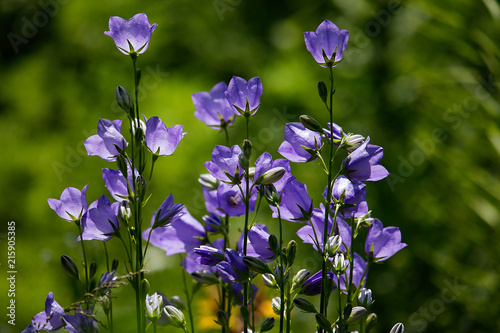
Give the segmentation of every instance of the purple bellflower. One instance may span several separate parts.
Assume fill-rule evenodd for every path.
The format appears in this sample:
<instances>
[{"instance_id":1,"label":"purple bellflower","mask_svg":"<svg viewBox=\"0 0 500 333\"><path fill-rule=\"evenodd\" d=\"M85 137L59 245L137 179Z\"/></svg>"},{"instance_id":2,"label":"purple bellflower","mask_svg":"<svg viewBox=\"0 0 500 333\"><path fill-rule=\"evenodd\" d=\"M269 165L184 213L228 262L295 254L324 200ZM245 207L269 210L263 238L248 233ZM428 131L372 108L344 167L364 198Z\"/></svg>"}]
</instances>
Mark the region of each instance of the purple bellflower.
<instances>
[{"instance_id":1,"label":"purple bellflower","mask_svg":"<svg viewBox=\"0 0 500 333\"><path fill-rule=\"evenodd\" d=\"M319 65L325 68L334 67L342 60L342 56L348 42L348 30L341 30L329 20L324 20L318 27L315 32L305 32L304 37L307 50L308 50Z\"/></svg>"},{"instance_id":2,"label":"purple bellflower","mask_svg":"<svg viewBox=\"0 0 500 333\"><path fill-rule=\"evenodd\" d=\"M150 227L142 233L143 239L147 240L151 231L150 243L155 246L165 251L167 256L179 253L184 253L189 252L202 244L202 240L206 238L206 233L202 224L198 221L188 212L186 208L183 208L182 215L174 220L166 226L154 229L152 232ZM153 225L155 221L154 215L150 224Z\"/></svg>"},{"instance_id":3,"label":"purple bellflower","mask_svg":"<svg viewBox=\"0 0 500 333\"><path fill-rule=\"evenodd\" d=\"M152 153L158 156L165 156L173 154L177 147L180 141L186 133L182 133L183 127L182 125L178 125L168 128L166 126L160 118L155 116L150 118L146 123L145 141L148 148Z\"/></svg>"},{"instance_id":4,"label":"purple bellflower","mask_svg":"<svg viewBox=\"0 0 500 333\"><path fill-rule=\"evenodd\" d=\"M98 156L107 161L111 162L116 161L116 158L119 153L118 149L123 150L127 147L127 143L121 132L121 120L116 120L112 121L105 119L99 119L98 124L98 133L89 137L84 144L85 147L89 156Z\"/></svg>"},{"instance_id":5,"label":"purple bellflower","mask_svg":"<svg viewBox=\"0 0 500 333\"><path fill-rule=\"evenodd\" d=\"M71 187L66 188L62 193L59 200L55 199L47 199L50 208L54 210L60 217L69 222L72 222L80 219L87 210L87 206L86 193L88 185L85 185L81 191L75 188Z\"/></svg>"},{"instance_id":6,"label":"purple bellflower","mask_svg":"<svg viewBox=\"0 0 500 333\"><path fill-rule=\"evenodd\" d=\"M368 213L368 207L366 201L366 187L364 183L357 181L350 181L347 177L340 175L335 181L332 188L332 195L337 201L343 196L343 203L352 206L343 208L342 212L341 212L344 218L357 217L364 215ZM324 195L326 199L326 188L325 190Z\"/></svg>"},{"instance_id":7,"label":"purple bellflower","mask_svg":"<svg viewBox=\"0 0 500 333\"><path fill-rule=\"evenodd\" d=\"M408 245L401 242L401 233L398 227L384 227L381 221L375 218L369 228L364 248L367 255L376 262L381 262L386 260L402 249Z\"/></svg>"},{"instance_id":8,"label":"purple bellflower","mask_svg":"<svg viewBox=\"0 0 500 333\"><path fill-rule=\"evenodd\" d=\"M224 182L231 183L235 182L239 183L240 178L243 173L243 170L239 164L239 160L238 156L243 153L241 149L238 145L235 145L231 148L219 145L216 145L212 153L211 160L204 163L204 165L212 176Z\"/></svg>"},{"instance_id":9,"label":"purple bellflower","mask_svg":"<svg viewBox=\"0 0 500 333\"><path fill-rule=\"evenodd\" d=\"M224 253L220 248L216 246L206 245L201 245L193 250L194 253L198 255L197 262L204 265L211 266L215 265L224 260ZM224 244L220 244L221 246Z\"/></svg>"},{"instance_id":10,"label":"purple bellflower","mask_svg":"<svg viewBox=\"0 0 500 333\"><path fill-rule=\"evenodd\" d=\"M242 198L242 193L238 187L222 183L217 190L217 193L219 205L218 209L221 210L217 213L222 215L222 211L229 216L240 216L245 214L245 204ZM249 203L249 212L253 212L257 198L257 193L254 189L250 194ZM246 191L246 185L244 182L241 184L241 188L244 194ZM252 183L250 182L249 186L252 187Z\"/></svg>"},{"instance_id":11,"label":"purple bellflower","mask_svg":"<svg viewBox=\"0 0 500 333\"><path fill-rule=\"evenodd\" d=\"M268 152L264 152L255 162L255 166L254 179L255 180L262 176L268 171L274 168L281 167L285 168L285 174L277 181L273 183L274 186L278 192L282 191L289 179L293 177L291 173L291 170L289 161L285 159L277 159L273 161L272 156Z\"/></svg>"},{"instance_id":12,"label":"purple bellflower","mask_svg":"<svg viewBox=\"0 0 500 333\"><path fill-rule=\"evenodd\" d=\"M316 159L316 155L311 154L310 150L320 149L321 145L321 135L318 133L305 128L301 123L295 122L285 124L284 136L285 140L278 149L278 152L289 161L299 163L308 162Z\"/></svg>"},{"instance_id":13,"label":"purple bellflower","mask_svg":"<svg viewBox=\"0 0 500 333\"><path fill-rule=\"evenodd\" d=\"M254 115L257 111L260 105L260 99L263 92L263 87L259 77L252 78L247 82L242 78L234 76L231 80L225 93L225 97L233 109L234 113L239 116Z\"/></svg>"},{"instance_id":14,"label":"purple bellflower","mask_svg":"<svg viewBox=\"0 0 500 333\"><path fill-rule=\"evenodd\" d=\"M98 333L99 331L97 323L92 315L92 309L88 309L82 310L80 306L75 310L74 315L63 315L62 318L66 324L65 328L68 332L73 333Z\"/></svg>"},{"instance_id":15,"label":"purple bellflower","mask_svg":"<svg viewBox=\"0 0 500 333\"><path fill-rule=\"evenodd\" d=\"M131 168L129 163L127 163L127 180L125 178L120 170L115 170L107 168L104 168L102 172L102 176L106 187L113 198L117 201L128 200L129 195L128 190L129 185L132 186L133 182ZM139 176L137 169L134 170L135 178Z\"/></svg>"},{"instance_id":16,"label":"purple bellflower","mask_svg":"<svg viewBox=\"0 0 500 333\"><path fill-rule=\"evenodd\" d=\"M90 204L88 210L82 218L83 235L83 240L93 240L106 241L111 238L115 230L119 230L120 226L117 218L118 212L119 202L110 203L109 199L104 195L97 200ZM81 240L79 236L78 238L79 242Z\"/></svg>"},{"instance_id":17,"label":"purple bellflower","mask_svg":"<svg viewBox=\"0 0 500 333\"><path fill-rule=\"evenodd\" d=\"M383 166L378 164L381 160L383 156L383 148L375 145L369 145L370 138L368 136L365 141L360 146L347 156L343 163L343 168L345 169L347 177L353 180L362 181L377 181L383 179L389 175L388 171Z\"/></svg>"},{"instance_id":18,"label":"purple bellflower","mask_svg":"<svg viewBox=\"0 0 500 333\"><path fill-rule=\"evenodd\" d=\"M45 302L45 309L33 317L32 322L23 332L29 333L30 332L37 332L42 331L52 332L57 330L63 326L63 322L61 317L65 314L64 309L54 300L52 291L47 296Z\"/></svg>"},{"instance_id":19,"label":"purple bellflower","mask_svg":"<svg viewBox=\"0 0 500 333\"><path fill-rule=\"evenodd\" d=\"M153 32L157 26L157 23L151 25L145 13L138 13L130 19L128 21L120 17L114 16L109 19L109 31L104 32L104 34L110 36L114 41L116 46L123 54L127 55L134 52L138 54L144 53L147 49Z\"/></svg>"},{"instance_id":20,"label":"purple bellflower","mask_svg":"<svg viewBox=\"0 0 500 333\"><path fill-rule=\"evenodd\" d=\"M199 120L203 122L208 126L217 129L223 129L233 124L235 119L235 114L233 109L225 97L225 93L228 89L226 82L220 82L213 87L210 92L200 92L192 94L192 100L196 109L194 116Z\"/></svg>"},{"instance_id":21,"label":"purple bellflower","mask_svg":"<svg viewBox=\"0 0 500 333\"><path fill-rule=\"evenodd\" d=\"M281 202L279 206L280 210L281 218L293 222L302 222L307 221L310 219L313 210L312 205L312 201L308 194L306 185L292 178L290 178L286 185L283 187ZM271 206L273 218L278 218L278 213L276 207Z\"/></svg>"},{"instance_id":22,"label":"purple bellflower","mask_svg":"<svg viewBox=\"0 0 500 333\"><path fill-rule=\"evenodd\" d=\"M304 283L301 289L300 293L305 295L312 296L313 296L317 295L321 293L322 283L322 271L320 270L314 274L309 277ZM331 272L327 272L327 278L329 279L333 279L333 273ZM335 290L335 285L334 288Z\"/></svg>"},{"instance_id":23,"label":"purple bellflower","mask_svg":"<svg viewBox=\"0 0 500 333\"><path fill-rule=\"evenodd\" d=\"M151 223L154 230L158 227L164 227L173 222L181 217L188 211L184 209L184 204L175 203L174 197L171 193L165 200L156 212L153 214Z\"/></svg>"},{"instance_id":24,"label":"purple bellflower","mask_svg":"<svg viewBox=\"0 0 500 333\"><path fill-rule=\"evenodd\" d=\"M249 277L249 273L243 260L243 254L233 249L228 248L225 252L225 260L220 262L216 265L219 272L222 278L222 281L226 283L230 283L238 281L244 281Z\"/></svg>"},{"instance_id":25,"label":"purple bellflower","mask_svg":"<svg viewBox=\"0 0 500 333\"><path fill-rule=\"evenodd\" d=\"M269 239L270 235L267 226L263 224L256 224L248 231L247 240L247 256L257 257L266 262L272 261L275 257L273 253L269 248ZM242 250L244 241L244 231L240 237L238 241L238 248Z\"/></svg>"}]
</instances>

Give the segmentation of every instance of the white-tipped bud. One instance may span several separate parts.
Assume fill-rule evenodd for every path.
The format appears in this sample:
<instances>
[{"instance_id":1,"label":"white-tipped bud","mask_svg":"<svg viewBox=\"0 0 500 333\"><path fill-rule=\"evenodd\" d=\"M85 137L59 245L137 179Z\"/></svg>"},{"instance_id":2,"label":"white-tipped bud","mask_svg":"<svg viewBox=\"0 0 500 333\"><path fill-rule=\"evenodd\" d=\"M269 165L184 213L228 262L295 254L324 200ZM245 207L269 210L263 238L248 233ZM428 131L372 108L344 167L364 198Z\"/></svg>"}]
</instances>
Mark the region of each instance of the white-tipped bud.
<instances>
[{"instance_id":1,"label":"white-tipped bud","mask_svg":"<svg viewBox=\"0 0 500 333\"><path fill-rule=\"evenodd\" d=\"M138 141L142 141L146 132L146 124L140 119L135 119L132 121L132 125L131 132L132 130L132 135L137 138L141 140Z\"/></svg>"},{"instance_id":2,"label":"white-tipped bud","mask_svg":"<svg viewBox=\"0 0 500 333\"><path fill-rule=\"evenodd\" d=\"M372 304L373 303L372 296L372 292L371 290L366 288L362 288L359 293L358 298L359 304L365 307L366 308Z\"/></svg>"},{"instance_id":3,"label":"white-tipped bud","mask_svg":"<svg viewBox=\"0 0 500 333\"><path fill-rule=\"evenodd\" d=\"M202 186L206 187L210 190L217 190L220 185L220 181L214 177L210 174L201 174L198 179L198 181Z\"/></svg>"},{"instance_id":4,"label":"white-tipped bud","mask_svg":"<svg viewBox=\"0 0 500 333\"><path fill-rule=\"evenodd\" d=\"M128 222L130 219L132 215L131 209L128 201L124 200L121 203L120 201L118 212L118 216L119 220L126 224L128 224Z\"/></svg>"},{"instance_id":5,"label":"white-tipped bud","mask_svg":"<svg viewBox=\"0 0 500 333\"><path fill-rule=\"evenodd\" d=\"M296 290L299 290L307 279L311 276L310 271L306 269L302 269L296 273L292 279L292 292Z\"/></svg>"},{"instance_id":6,"label":"white-tipped bud","mask_svg":"<svg viewBox=\"0 0 500 333\"><path fill-rule=\"evenodd\" d=\"M262 274L263 281L266 286L273 289L278 289L279 287L275 278L273 274L267 273L266 274Z\"/></svg>"},{"instance_id":7,"label":"white-tipped bud","mask_svg":"<svg viewBox=\"0 0 500 333\"><path fill-rule=\"evenodd\" d=\"M161 316L163 304L163 300L162 296L156 293L152 294L154 295L146 295L145 308L146 306L146 317L152 321L156 321Z\"/></svg>"},{"instance_id":8,"label":"white-tipped bud","mask_svg":"<svg viewBox=\"0 0 500 333\"><path fill-rule=\"evenodd\" d=\"M404 325L402 323L398 323L394 325L390 332L391 333L404 333Z\"/></svg>"},{"instance_id":9,"label":"white-tipped bud","mask_svg":"<svg viewBox=\"0 0 500 333\"><path fill-rule=\"evenodd\" d=\"M284 176L286 171L285 168L281 167L276 167L267 171L260 177L259 178L257 182L263 185L269 185L274 183L278 181Z\"/></svg>"},{"instance_id":10,"label":"white-tipped bud","mask_svg":"<svg viewBox=\"0 0 500 333\"><path fill-rule=\"evenodd\" d=\"M280 315L281 304L281 300L280 297L274 297L272 300L272 308L274 313L278 315Z\"/></svg>"},{"instance_id":11,"label":"white-tipped bud","mask_svg":"<svg viewBox=\"0 0 500 333\"><path fill-rule=\"evenodd\" d=\"M163 310L169 321L172 326L180 328L184 328L186 325L186 321L184 315L180 310L175 307L171 305L168 305L163 308Z\"/></svg>"},{"instance_id":12,"label":"white-tipped bud","mask_svg":"<svg viewBox=\"0 0 500 333\"><path fill-rule=\"evenodd\" d=\"M365 314L366 310L364 307L358 306L356 306L352 308L349 318L346 321L347 324L350 324L355 322L358 320Z\"/></svg>"},{"instance_id":13,"label":"white-tipped bud","mask_svg":"<svg viewBox=\"0 0 500 333\"><path fill-rule=\"evenodd\" d=\"M345 260L344 255L343 253L336 253L333 262L333 267L337 274L341 274L342 273L346 270L348 263L349 262Z\"/></svg>"},{"instance_id":14,"label":"white-tipped bud","mask_svg":"<svg viewBox=\"0 0 500 333\"><path fill-rule=\"evenodd\" d=\"M342 239L340 235L336 235L334 236L330 236L326 244L326 252L328 253L329 257L331 257L333 258L339 249L342 244Z\"/></svg>"},{"instance_id":15,"label":"white-tipped bud","mask_svg":"<svg viewBox=\"0 0 500 333\"><path fill-rule=\"evenodd\" d=\"M347 149L350 151L354 150L361 144L365 141L365 137L361 136L363 135L348 133L344 138L346 146L347 144Z\"/></svg>"}]
</instances>

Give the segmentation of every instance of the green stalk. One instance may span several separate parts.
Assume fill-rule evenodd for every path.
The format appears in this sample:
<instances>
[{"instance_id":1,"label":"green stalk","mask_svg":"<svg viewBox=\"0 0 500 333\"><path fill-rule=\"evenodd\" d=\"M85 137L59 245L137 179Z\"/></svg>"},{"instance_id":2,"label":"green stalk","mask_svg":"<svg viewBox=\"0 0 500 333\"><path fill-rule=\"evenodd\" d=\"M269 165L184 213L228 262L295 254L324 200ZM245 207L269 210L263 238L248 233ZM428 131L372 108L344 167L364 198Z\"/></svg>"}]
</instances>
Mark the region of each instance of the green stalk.
<instances>
[{"instance_id":1,"label":"green stalk","mask_svg":"<svg viewBox=\"0 0 500 333\"><path fill-rule=\"evenodd\" d=\"M282 231L282 221L280 212L279 205L276 205L277 210L278 214L279 228L279 249L280 267L281 265L280 272L280 333L283 333L284 322L285 294L284 286L285 288L284 277L284 270L283 251L281 250L283 242Z\"/></svg>"},{"instance_id":2,"label":"green stalk","mask_svg":"<svg viewBox=\"0 0 500 333\"><path fill-rule=\"evenodd\" d=\"M191 333L195 333L195 329L194 325L192 309L192 296L194 295L190 295L187 285L187 281L185 271L186 270L182 269L183 281L187 302L188 310L189 317L191 325ZM180 254L179 256L181 259L181 265L182 263L182 257ZM185 327L185 331L187 332L187 330Z\"/></svg>"},{"instance_id":3,"label":"green stalk","mask_svg":"<svg viewBox=\"0 0 500 333\"><path fill-rule=\"evenodd\" d=\"M247 253L247 239L248 231L249 209L249 200L250 202L249 193L249 162L245 167L245 181L246 185L245 194L245 201L244 199L245 207L245 217L244 232L243 253L245 257ZM245 282L243 286L243 306L247 307L248 301L248 282ZM246 119L246 137L248 140L249 134L249 119L250 115L245 117ZM244 332L247 333L247 324L244 320ZM253 308L252 313L253 315Z\"/></svg>"}]
</instances>

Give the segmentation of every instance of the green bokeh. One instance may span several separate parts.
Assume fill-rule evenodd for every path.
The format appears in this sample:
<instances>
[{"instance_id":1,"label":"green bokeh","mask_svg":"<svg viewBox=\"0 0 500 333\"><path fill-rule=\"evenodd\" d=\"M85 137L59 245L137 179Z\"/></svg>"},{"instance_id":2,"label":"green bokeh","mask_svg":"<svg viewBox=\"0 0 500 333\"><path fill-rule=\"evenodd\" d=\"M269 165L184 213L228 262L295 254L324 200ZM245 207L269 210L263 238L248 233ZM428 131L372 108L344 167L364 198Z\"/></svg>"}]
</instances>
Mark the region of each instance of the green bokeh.
<instances>
[{"instance_id":1,"label":"green bokeh","mask_svg":"<svg viewBox=\"0 0 500 333\"><path fill-rule=\"evenodd\" d=\"M0 332L18 332L28 325L32 316L42 310L46 294L52 290L58 303L68 307L78 296L78 289L61 269L59 259L61 253L80 258L74 226L59 219L47 205L46 198L58 198L64 188L89 186L88 201L92 202L105 192L100 169L111 166L97 157L87 157L82 142L95 132L98 118L123 118L113 99L117 84L132 90L131 60L117 51L111 39L104 35L110 15L128 18L141 11L158 24L147 52L138 58L144 76L139 108L147 117L160 116L168 126L182 124L187 134L172 157L158 160L150 190L153 195L146 209L151 214L170 192L198 218L205 214L197 179L215 144L224 144L224 137L194 118L191 93L209 90L214 84L237 75L247 79L259 75L264 85L261 107L251 122L251 136L256 156L266 150L276 157L285 122L296 121L299 114L309 114L324 123L328 118L315 89L318 80L328 80L328 72L318 66L304 47L302 32L314 30L324 18L351 32L343 62L336 69L335 121L347 131L371 136L371 142L385 148L384 164L392 175L379 183L368 184L368 200L374 215L386 225L399 226L408 247L384 264L372 267L368 281L376 300L373 310L380 316L376 332L387 332L395 322L403 322L409 332L490 332L500 331L500 309L498 273L500 213L500 146L499 61L500 7L496 0L390 1L266 1L262 0L152 1L5 0L0 3L1 51L0 60L0 140L3 154L0 166L1 281ZM180 294L181 276L178 257L166 258L161 251L153 251L149 277L153 291L161 290L168 296ZM6 325L6 222L16 221L16 327ZM135 328L134 305L130 285L117 290L116 320L122 332L131 332ZM319 165L292 165L297 179L308 184L309 192L319 204L325 181ZM318 262L305 244L296 263L312 270L320 268ZM231 130L232 144L242 142L244 127L240 118ZM297 322L311 332L311 317L297 313ZM104 265L100 244L93 244L90 255ZM296 238L297 224L288 224L287 238ZM262 220L276 230L275 222L262 213ZM110 241L111 252L118 254L119 242ZM466 286L451 295L450 285Z\"/></svg>"}]
</instances>

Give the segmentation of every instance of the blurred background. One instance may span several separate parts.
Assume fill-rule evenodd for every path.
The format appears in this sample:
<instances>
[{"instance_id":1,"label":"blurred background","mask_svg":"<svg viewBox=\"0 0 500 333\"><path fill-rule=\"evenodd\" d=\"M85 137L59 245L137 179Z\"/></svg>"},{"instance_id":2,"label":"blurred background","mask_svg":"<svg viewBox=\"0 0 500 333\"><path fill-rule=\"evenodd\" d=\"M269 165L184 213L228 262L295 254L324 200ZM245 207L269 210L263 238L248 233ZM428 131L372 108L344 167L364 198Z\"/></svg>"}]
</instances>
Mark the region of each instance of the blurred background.
<instances>
[{"instance_id":1,"label":"blurred background","mask_svg":"<svg viewBox=\"0 0 500 333\"><path fill-rule=\"evenodd\" d=\"M173 156L157 161L146 214L152 214L170 192L198 219L205 215L198 178L215 144L225 144L224 136L195 119L191 93L210 90L214 84L237 75L247 79L260 75L264 88L260 109L251 122L251 136L256 157L267 149L276 159L285 124L306 113L324 123L329 119L315 88L319 80L328 81L328 71L318 66L305 48L302 32L313 31L325 18L351 33L342 63L335 69L336 89L333 120L346 131L371 136L371 143L385 147L383 162L392 175L385 180L367 185L371 213L387 226L398 226L408 247L383 264L371 267L367 281L376 301L372 310L380 316L375 332L388 332L394 323L403 322L408 332L491 332L500 331L499 266L500 194L499 165L500 143L500 68L499 64L500 6L496 0L399 1L395 0L266 1L262 0L156 1L1 0L0 9L1 52L0 57L0 140L3 154L0 166L1 307L0 332L19 332L29 324L32 316L43 310L45 297L50 290L59 304L67 307L81 295L59 264L60 255L80 256L75 226L60 219L48 206L46 198L58 198L65 187L81 188L88 183L88 203L106 193L100 169L113 166L96 157L87 157L82 142L96 131L98 118L115 119L124 118L114 100L116 85L133 91L131 60L117 50L111 38L104 35L111 15L128 19L140 11L147 14L151 23L158 23L148 50L137 60L143 74L139 108L145 116L160 116L169 127L181 123L187 133ZM165 257L163 251L151 249L151 291L162 291L169 297L180 294L181 274L178 257ZM7 324L6 236L7 221L16 221L16 327ZM129 285L116 290L115 295L131 302L116 302L115 317L121 332L133 331L135 325L133 291ZM318 204L326 182L318 164L292 165L295 176L308 185L309 192ZM201 309L195 316L199 331L210 332L213 301L202 301L210 291L205 290L195 298ZM297 265L315 271L321 267L308 246L300 243ZM311 316L296 313L297 332L314 330ZM238 118L230 133L232 145L241 143L244 123ZM102 247L89 241L90 256L104 267ZM274 231L277 227L265 210L259 219ZM118 257L121 248L117 240L109 241L110 253ZM288 223L287 238L294 238L299 225ZM268 299L276 295L266 290Z\"/></svg>"}]
</instances>

